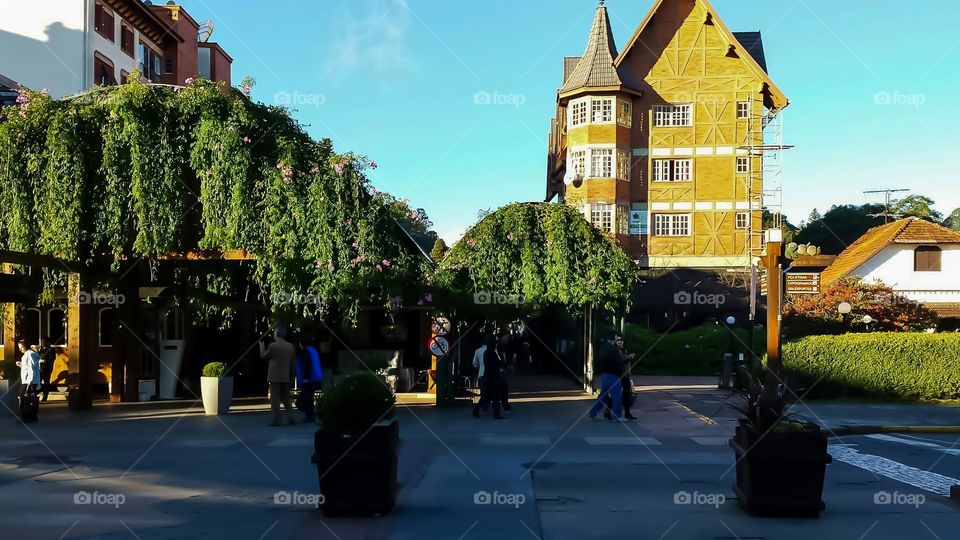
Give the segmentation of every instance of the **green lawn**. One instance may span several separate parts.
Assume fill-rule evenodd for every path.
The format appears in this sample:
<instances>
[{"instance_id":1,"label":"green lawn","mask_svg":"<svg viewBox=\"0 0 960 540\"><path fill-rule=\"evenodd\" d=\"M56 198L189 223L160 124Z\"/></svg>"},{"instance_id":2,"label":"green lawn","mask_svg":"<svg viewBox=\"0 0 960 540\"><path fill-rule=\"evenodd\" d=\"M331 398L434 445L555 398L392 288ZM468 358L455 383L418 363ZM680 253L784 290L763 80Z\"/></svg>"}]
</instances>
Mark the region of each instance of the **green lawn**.
<instances>
[{"instance_id":1,"label":"green lawn","mask_svg":"<svg viewBox=\"0 0 960 540\"><path fill-rule=\"evenodd\" d=\"M750 343L748 339L748 330L740 328L735 330L739 339L734 338L726 328L715 323L709 323L691 329L666 333L659 333L637 325L627 325L625 331L625 345L628 352L636 354L633 373L644 375L715 375L721 371L723 355L733 347L733 353L746 352ZM763 355L765 348L765 333L760 329L755 332L752 348L759 355Z\"/></svg>"}]
</instances>

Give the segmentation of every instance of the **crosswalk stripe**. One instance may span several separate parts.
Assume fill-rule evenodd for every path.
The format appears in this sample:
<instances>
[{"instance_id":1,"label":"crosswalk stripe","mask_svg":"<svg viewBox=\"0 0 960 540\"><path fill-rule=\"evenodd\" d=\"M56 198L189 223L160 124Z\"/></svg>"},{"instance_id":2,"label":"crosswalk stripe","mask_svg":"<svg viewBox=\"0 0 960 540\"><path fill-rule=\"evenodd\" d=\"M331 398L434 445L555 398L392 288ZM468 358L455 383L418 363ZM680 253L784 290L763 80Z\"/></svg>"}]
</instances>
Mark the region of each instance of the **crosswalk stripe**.
<instances>
[{"instance_id":1,"label":"crosswalk stripe","mask_svg":"<svg viewBox=\"0 0 960 540\"><path fill-rule=\"evenodd\" d=\"M661 442L654 438L650 437L585 437L584 439L589 445L598 446L660 446Z\"/></svg>"},{"instance_id":2,"label":"crosswalk stripe","mask_svg":"<svg viewBox=\"0 0 960 540\"><path fill-rule=\"evenodd\" d=\"M550 445L552 440L548 437L483 437L481 440L481 444L493 446L512 446L535 445Z\"/></svg>"},{"instance_id":3,"label":"crosswalk stripe","mask_svg":"<svg viewBox=\"0 0 960 540\"><path fill-rule=\"evenodd\" d=\"M694 441L702 446L724 446L728 444L730 437L689 437Z\"/></svg>"}]
</instances>

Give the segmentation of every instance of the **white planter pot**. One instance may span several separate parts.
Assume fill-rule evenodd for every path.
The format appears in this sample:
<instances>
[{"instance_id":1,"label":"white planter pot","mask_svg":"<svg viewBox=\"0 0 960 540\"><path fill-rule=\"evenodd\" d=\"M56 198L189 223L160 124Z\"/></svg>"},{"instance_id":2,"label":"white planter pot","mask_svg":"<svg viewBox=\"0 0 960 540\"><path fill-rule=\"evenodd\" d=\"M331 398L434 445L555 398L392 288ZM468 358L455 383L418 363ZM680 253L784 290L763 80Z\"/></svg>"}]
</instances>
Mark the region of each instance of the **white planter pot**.
<instances>
[{"instance_id":1,"label":"white planter pot","mask_svg":"<svg viewBox=\"0 0 960 540\"><path fill-rule=\"evenodd\" d=\"M0 416L11 414L18 415L19 407L18 399L20 391L20 380L16 379L12 380L0 379L0 403Z\"/></svg>"},{"instance_id":2,"label":"white planter pot","mask_svg":"<svg viewBox=\"0 0 960 540\"><path fill-rule=\"evenodd\" d=\"M201 377L201 394L205 412L206 415L222 415L228 413L232 399L233 389L233 377Z\"/></svg>"}]
</instances>

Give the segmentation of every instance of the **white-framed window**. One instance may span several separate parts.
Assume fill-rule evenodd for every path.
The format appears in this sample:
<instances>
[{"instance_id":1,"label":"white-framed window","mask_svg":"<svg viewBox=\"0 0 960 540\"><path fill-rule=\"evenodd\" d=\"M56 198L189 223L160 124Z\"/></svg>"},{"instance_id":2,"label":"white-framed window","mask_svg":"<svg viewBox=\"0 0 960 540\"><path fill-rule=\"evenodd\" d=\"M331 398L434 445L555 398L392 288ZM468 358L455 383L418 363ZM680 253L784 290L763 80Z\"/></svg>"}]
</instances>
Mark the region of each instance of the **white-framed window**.
<instances>
[{"instance_id":1,"label":"white-framed window","mask_svg":"<svg viewBox=\"0 0 960 540\"><path fill-rule=\"evenodd\" d=\"M632 119L633 115L632 108L632 102L623 100L617 100L617 123L626 127L632 127Z\"/></svg>"},{"instance_id":2,"label":"white-framed window","mask_svg":"<svg viewBox=\"0 0 960 540\"><path fill-rule=\"evenodd\" d=\"M737 212L735 219L735 223L736 229L745 230L749 228L750 218L750 213L746 212Z\"/></svg>"},{"instance_id":3,"label":"white-framed window","mask_svg":"<svg viewBox=\"0 0 960 540\"><path fill-rule=\"evenodd\" d=\"M654 236L690 236L690 214L653 214L654 228Z\"/></svg>"},{"instance_id":4,"label":"white-framed window","mask_svg":"<svg viewBox=\"0 0 960 540\"><path fill-rule=\"evenodd\" d=\"M588 111L589 99L586 98L572 101L570 105L570 126L574 127L587 124L588 118Z\"/></svg>"},{"instance_id":5,"label":"white-framed window","mask_svg":"<svg viewBox=\"0 0 960 540\"><path fill-rule=\"evenodd\" d=\"M570 165L571 171L574 177L586 178L587 172L587 150L578 150L576 151L572 151L570 155Z\"/></svg>"},{"instance_id":6,"label":"white-framed window","mask_svg":"<svg viewBox=\"0 0 960 540\"><path fill-rule=\"evenodd\" d=\"M741 101L737 103L737 119L749 119L751 115L751 103L748 101Z\"/></svg>"},{"instance_id":7,"label":"white-framed window","mask_svg":"<svg viewBox=\"0 0 960 540\"><path fill-rule=\"evenodd\" d=\"M614 148L594 148L590 150L591 160L590 178L614 178Z\"/></svg>"},{"instance_id":8,"label":"white-framed window","mask_svg":"<svg viewBox=\"0 0 960 540\"><path fill-rule=\"evenodd\" d=\"M607 98L591 98L591 123L597 124L610 123L614 122L614 103L615 99L612 97Z\"/></svg>"},{"instance_id":9,"label":"white-framed window","mask_svg":"<svg viewBox=\"0 0 960 540\"><path fill-rule=\"evenodd\" d=\"M654 127L675 127L692 126L693 109L692 104L676 104L672 105L656 105L653 107L654 113Z\"/></svg>"},{"instance_id":10,"label":"white-framed window","mask_svg":"<svg viewBox=\"0 0 960 540\"><path fill-rule=\"evenodd\" d=\"M749 173L749 157L736 157L736 170L737 174L745 174Z\"/></svg>"},{"instance_id":11,"label":"white-framed window","mask_svg":"<svg viewBox=\"0 0 960 540\"><path fill-rule=\"evenodd\" d=\"M631 157L630 152L617 149L617 179L628 181L631 179Z\"/></svg>"},{"instance_id":12,"label":"white-framed window","mask_svg":"<svg viewBox=\"0 0 960 540\"><path fill-rule=\"evenodd\" d=\"M656 182L684 182L692 180L693 159L654 159L652 168L653 176L652 180Z\"/></svg>"},{"instance_id":13,"label":"white-framed window","mask_svg":"<svg viewBox=\"0 0 960 540\"><path fill-rule=\"evenodd\" d=\"M606 232L613 232L613 218L615 209L613 204L599 203L590 205L590 220L593 225Z\"/></svg>"}]
</instances>

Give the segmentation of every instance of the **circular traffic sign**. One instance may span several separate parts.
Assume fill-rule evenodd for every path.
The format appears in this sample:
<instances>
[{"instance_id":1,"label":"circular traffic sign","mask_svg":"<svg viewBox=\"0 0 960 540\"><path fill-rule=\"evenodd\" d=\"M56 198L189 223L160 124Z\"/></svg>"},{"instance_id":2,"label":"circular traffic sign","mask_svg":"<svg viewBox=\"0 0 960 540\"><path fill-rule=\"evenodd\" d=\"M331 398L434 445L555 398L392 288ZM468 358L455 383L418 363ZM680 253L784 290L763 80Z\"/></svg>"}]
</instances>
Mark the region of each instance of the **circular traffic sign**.
<instances>
[{"instance_id":1,"label":"circular traffic sign","mask_svg":"<svg viewBox=\"0 0 960 540\"><path fill-rule=\"evenodd\" d=\"M448 341L445 337L441 336L436 336L431 339L429 346L431 353L435 356L439 357L444 356L449 352L450 346Z\"/></svg>"},{"instance_id":2,"label":"circular traffic sign","mask_svg":"<svg viewBox=\"0 0 960 540\"><path fill-rule=\"evenodd\" d=\"M432 327L432 332L439 336L445 336L449 334L451 328L451 324L449 319L441 316L433 320Z\"/></svg>"}]
</instances>

